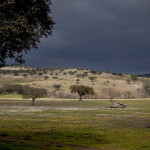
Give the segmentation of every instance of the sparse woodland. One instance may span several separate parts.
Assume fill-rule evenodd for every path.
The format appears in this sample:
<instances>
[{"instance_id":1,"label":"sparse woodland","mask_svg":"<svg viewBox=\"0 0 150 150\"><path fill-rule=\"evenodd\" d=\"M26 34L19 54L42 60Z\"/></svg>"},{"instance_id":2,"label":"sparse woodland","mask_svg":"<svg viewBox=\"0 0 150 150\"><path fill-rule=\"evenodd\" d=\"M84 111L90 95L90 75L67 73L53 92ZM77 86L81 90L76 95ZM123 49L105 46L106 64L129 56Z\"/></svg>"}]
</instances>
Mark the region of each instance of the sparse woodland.
<instances>
[{"instance_id":1,"label":"sparse woodland","mask_svg":"<svg viewBox=\"0 0 150 150\"><path fill-rule=\"evenodd\" d=\"M114 73L98 71L87 69L66 68L48 69L44 69L34 68L26 66L7 66L0 68L0 87L1 85L0 94L7 94L12 93L21 94L19 87L28 85L30 87L44 89L47 91L47 98L73 98L78 99L78 93L71 93L70 86L75 85L80 85L92 87L94 90L94 95L83 95L83 98L90 99L103 99L113 97L117 99L121 98L124 99L141 98L145 98L149 97L150 89L150 82L149 78L139 77L135 75L124 75L120 73ZM19 92L14 90L14 88L19 89Z\"/></svg>"}]
</instances>

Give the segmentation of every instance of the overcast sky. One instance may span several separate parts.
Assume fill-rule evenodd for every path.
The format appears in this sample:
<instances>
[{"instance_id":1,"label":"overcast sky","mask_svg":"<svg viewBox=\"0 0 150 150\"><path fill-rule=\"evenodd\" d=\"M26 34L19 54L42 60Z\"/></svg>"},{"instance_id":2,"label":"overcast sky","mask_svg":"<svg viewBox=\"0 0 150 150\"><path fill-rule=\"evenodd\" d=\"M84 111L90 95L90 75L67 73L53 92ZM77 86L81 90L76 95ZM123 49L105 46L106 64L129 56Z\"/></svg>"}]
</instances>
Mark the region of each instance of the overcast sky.
<instances>
[{"instance_id":1,"label":"overcast sky","mask_svg":"<svg viewBox=\"0 0 150 150\"><path fill-rule=\"evenodd\" d=\"M42 39L40 44L38 50L33 50L24 57L26 61L26 65L44 68L76 67L79 68L88 68L105 71L110 70L111 72L134 73L150 73L150 66L149 68L150 60L150 0L52 0L52 17L56 23L53 31L53 35L46 39Z\"/></svg>"}]
</instances>

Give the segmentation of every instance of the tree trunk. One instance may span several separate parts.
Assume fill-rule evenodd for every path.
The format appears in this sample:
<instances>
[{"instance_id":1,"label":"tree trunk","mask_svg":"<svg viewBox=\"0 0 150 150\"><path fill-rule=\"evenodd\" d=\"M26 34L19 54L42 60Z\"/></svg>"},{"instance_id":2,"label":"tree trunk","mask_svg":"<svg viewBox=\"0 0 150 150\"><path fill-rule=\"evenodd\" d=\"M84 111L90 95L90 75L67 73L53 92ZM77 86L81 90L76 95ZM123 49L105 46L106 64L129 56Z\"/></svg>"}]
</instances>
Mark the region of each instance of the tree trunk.
<instances>
[{"instance_id":1,"label":"tree trunk","mask_svg":"<svg viewBox=\"0 0 150 150\"><path fill-rule=\"evenodd\" d=\"M79 101L82 101L82 95L80 95L80 97Z\"/></svg>"},{"instance_id":2,"label":"tree trunk","mask_svg":"<svg viewBox=\"0 0 150 150\"><path fill-rule=\"evenodd\" d=\"M34 103L35 99L32 99L32 106L34 106Z\"/></svg>"}]
</instances>

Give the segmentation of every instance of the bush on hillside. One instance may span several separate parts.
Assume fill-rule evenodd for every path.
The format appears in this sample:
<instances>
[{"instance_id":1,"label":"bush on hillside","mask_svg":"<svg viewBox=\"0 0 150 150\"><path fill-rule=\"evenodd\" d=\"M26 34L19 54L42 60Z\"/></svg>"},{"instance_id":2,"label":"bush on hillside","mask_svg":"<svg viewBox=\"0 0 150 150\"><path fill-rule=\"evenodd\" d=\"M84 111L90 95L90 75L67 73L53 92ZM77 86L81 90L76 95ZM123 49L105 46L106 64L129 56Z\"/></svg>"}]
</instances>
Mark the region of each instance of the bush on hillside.
<instances>
[{"instance_id":1,"label":"bush on hillside","mask_svg":"<svg viewBox=\"0 0 150 150\"><path fill-rule=\"evenodd\" d=\"M50 77L47 76L45 76L44 79L46 80Z\"/></svg>"},{"instance_id":2,"label":"bush on hillside","mask_svg":"<svg viewBox=\"0 0 150 150\"><path fill-rule=\"evenodd\" d=\"M78 74L75 76L79 77L84 78L88 76L88 72L83 72L82 74Z\"/></svg>"},{"instance_id":3,"label":"bush on hillside","mask_svg":"<svg viewBox=\"0 0 150 150\"><path fill-rule=\"evenodd\" d=\"M93 85L94 83L97 78L98 77L91 76L88 78L92 81L90 82L93 82Z\"/></svg>"},{"instance_id":4,"label":"bush on hillside","mask_svg":"<svg viewBox=\"0 0 150 150\"><path fill-rule=\"evenodd\" d=\"M130 76L131 80L137 81L138 80L138 76L136 75L132 75Z\"/></svg>"},{"instance_id":5,"label":"bush on hillside","mask_svg":"<svg viewBox=\"0 0 150 150\"><path fill-rule=\"evenodd\" d=\"M53 79L58 79L58 77L53 77Z\"/></svg>"},{"instance_id":6,"label":"bush on hillside","mask_svg":"<svg viewBox=\"0 0 150 150\"><path fill-rule=\"evenodd\" d=\"M102 74L102 71L97 71L97 74L100 75Z\"/></svg>"},{"instance_id":7,"label":"bush on hillside","mask_svg":"<svg viewBox=\"0 0 150 150\"><path fill-rule=\"evenodd\" d=\"M68 73L69 75L73 75L77 72L72 71L69 71Z\"/></svg>"},{"instance_id":8,"label":"bush on hillside","mask_svg":"<svg viewBox=\"0 0 150 150\"><path fill-rule=\"evenodd\" d=\"M24 79L26 76L27 78L27 74L23 74Z\"/></svg>"},{"instance_id":9,"label":"bush on hillside","mask_svg":"<svg viewBox=\"0 0 150 150\"><path fill-rule=\"evenodd\" d=\"M23 92L23 86L18 84L7 84L3 85L1 89L2 89L2 93L4 94L8 94L13 93L22 94Z\"/></svg>"},{"instance_id":10,"label":"bush on hillside","mask_svg":"<svg viewBox=\"0 0 150 150\"><path fill-rule=\"evenodd\" d=\"M54 84L53 87L54 88L57 90L59 90L61 86L61 84Z\"/></svg>"},{"instance_id":11,"label":"bush on hillside","mask_svg":"<svg viewBox=\"0 0 150 150\"><path fill-rule=\"evenodd\" d=\"M42 73L38 73L39 76L42 76L44 74Z\"/></svg>"},{"instance_id":12,"label":"bush on hillside","mask_svg":"<svg viewBox=\"0 0 150 150\"><path fill-rule=\"evenodd\" d=\"M127 84L130 84L132 82L130 81L132 80L128 79L126 80Z\"/></svg>"},{"instance_id":13,"label":"bush on hillside","mask_svg":"<svg viewBox=\"0 0 150 150\"><path fill-rule=\"evenodd\" d=\"M76 83L79 84L80 80L81 79L76 79Z\"/></svg>"}]
</instances>

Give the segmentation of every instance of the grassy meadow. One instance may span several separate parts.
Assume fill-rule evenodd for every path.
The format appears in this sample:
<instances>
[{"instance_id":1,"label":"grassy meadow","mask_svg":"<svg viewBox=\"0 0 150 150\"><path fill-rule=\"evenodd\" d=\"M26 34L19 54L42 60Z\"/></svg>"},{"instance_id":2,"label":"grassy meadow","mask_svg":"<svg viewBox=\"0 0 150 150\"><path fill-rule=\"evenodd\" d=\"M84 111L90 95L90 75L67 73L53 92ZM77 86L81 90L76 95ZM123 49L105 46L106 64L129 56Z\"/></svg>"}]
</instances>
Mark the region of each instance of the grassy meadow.
<instances>
[{"instance_id":1,"label":"grassy meadow","mask_svg":"<svg viewBox=\"0 0 150 150\"><path fill-rule=\"evenodd\" d=\"M122 109L107 108L111 105L110 101L106 100L83 100L83 102L78 102L78 100L35 100L35 106L31 106L31 100L0 100L0 150L59 150L150 150L150 100L119 100L117 101L124 104L128 107Z\"/></svg>"},{"instance_id":2,"label":"grassy meadow","mask_svg":"<svg viewBox=\"0 0 150 150\"><path fill-rule=\"evenodd\" d=\"M22 95L18 95L16 92L12 93L6 92L0 94L0 150L150 150L150 101L144 97L143 86L143 80L149 81L149 78L138 78L138 80L132 80L130 75L114 74L86 69L67 68L63 69L43 69L33 68L26 66L9 66L0 68L0 88L3 88L5 84L10 85L14 84L27 85L31 87L47 89L47 97L35 100L35 106L31 106L31 100L26 100L22 99ZM72 94L70 91L70 85L84 85L93 87L96 95L90 96L85 96L83 102L78 101L79 94ZM126 105L127 107L122 109L108 108L113 104L108 100L113 93L117 101ZM60 84L61 88L57 91L54 87L55 84ZM90 81L90 77L95 77L94 81Z\"/></svg>"}]
</instances>

